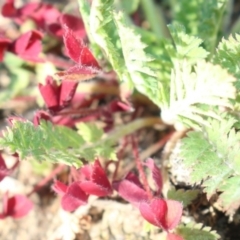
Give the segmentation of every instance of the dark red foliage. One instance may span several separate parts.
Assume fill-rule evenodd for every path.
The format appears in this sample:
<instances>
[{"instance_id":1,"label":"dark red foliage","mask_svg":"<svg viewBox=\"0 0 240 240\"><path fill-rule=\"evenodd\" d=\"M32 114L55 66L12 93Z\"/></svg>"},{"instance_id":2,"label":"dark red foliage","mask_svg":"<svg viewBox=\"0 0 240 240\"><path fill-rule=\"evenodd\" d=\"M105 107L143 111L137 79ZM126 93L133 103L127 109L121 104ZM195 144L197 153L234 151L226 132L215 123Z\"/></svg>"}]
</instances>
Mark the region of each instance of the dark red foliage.
<instances>
[{"instance_id":1,"label":"dark red foliage","mask_svg":"<svg viewBox=\"0 0 240 240\"><path fill-rule=\"evenodd\" d=\"M59 20L60 20L61 26L60 24L57 28L57 24L55 24L55 29L59 28L58 29L58 31L56 34L57 36L62 37L64 33L63 28L63 26L66 26L73 31L76 36L80 39L84 39L86 37L86 33L85 29L84 24L81 18L68 14L62 14ZM50 30L54 25L51 25L53 26L49 26Z\"/></svg>"},{"instance_id":2,"label":"dark red foliage","mask_svg":"<svg viewBox=\"0 0 240 240\"><path fill-rule=\"evenodd\" d=\"M58 194L62 196L67 192L68 186L59 181L55 181L53 186L52 187L53 190Z\"/></svg>"},{"instance_id":3,"label":"dark red foliage","mask_svg":"<svg viewBox=\"0 0 240 240\"><path fill-rule=\"evenodd\" d=\"M90 51L84 44L82 40L77 36L75 32L66 25L64 27L64 36L63 34L64 44L65 46L69 57L74 61L82 66L92 67L97 69L101 69L100 68L97 61L94 57Z\"/></svg>"},{"instance_id":4,"label":"dark red foliage","mask_svg":"<svg viewBox=\"0 0 240 240\"><path fill-rule=\"evenodd\" d=\"M139 206L139 210L140 210L142 216L149 222L154 225L167 231L171 230L177 226L180 221L182 215L182 211L183 207L181 203L177 201L171 200L165 200L158 198L153 198L153 199L147 202L141 202Z\"/></svg>"},{"instance_id":5,"label":"dark red foliage","mask_svg":"<svg viewBox=\"0 0 240 240\"><path fill-rule=\"evenodd\" d=\"M45 85L39 84L39 90L45 102L46 106L50 109L54 110L58 110L59 108L59 101L61 88L51 76L48 76L45 81L46 81L46 83Z\"/></svg>"},{"instance_id":6,"label":"dark red foliage","mask_svg":"<svg viewBox=\"0 0 240 240\"><path fill-rule=\"evenodd\" d=\"M117 100L115 100L111 102L109 106L109 110L112 112L130 112L134 111L133 107L124 102Z\"/></svg>"},{"instance_id":7,"label":"dark red foliage","mask_svg":"<svg viewBox=\"0 0 240 240\"><path fill-rule=\"evenodd\" d=\"M23 195L17 194L19 195L14 195L14 196L9 198L8 195L8 193L7 192L4 196L3 201L3 211L4 212L0 213L0 219L3 219L7 217L19 218L23 217L28 214L31 209L33 208L33 204L32 203L28 198Z\"/></svg>"},{"instance_id":8,"label":"dark red foliage","mask_svg":"<svg viewBox=\"0 0 240 240\"><path fill-rule=\"evenodd\" d=\"M106 196L112 193L111 185L105 173L98 160L96 160L93 165L87 165L81 168L78 173L76 177L81 179L80 181L76 181L67 187L66 185L58 181L55 181L53 188L54 191L62 196L61 204L64 210L69 211L73 211L80 206L86 204L88 199L89 194L99 196Z\"/></svg>"},{"instance_id":9,"label":"dark red foliage","mask_svg":"<svg viewBox=\"0 0 240 240\"><path fill-rule=\"evenodd\" d=\"M84 178L79 184L82 190L89 194L99 196L99 197L104 196L110 195L112 193L112 189L109 181L106 174L99 161L100 160L96 160L93 165L89 165L85 166L80 169L80 173Z\"/></svg>"},{"instance_id":10,"label":"dark red foliage","mask_svg":"<svg viewBox=\"0 0 240 240\"><path fill-rule=\"evenodd\" d=\"M152 173L152 177L155 183L157 190L157 194L160 194L162 190L163 184L162 175L160 169L155 165L157 164L155 164L153 159L149 159L143 164L146 166L150 169Z\"/></svg>"},{"instance_id":11,"label":"dark red foliage","mask_svg":"<svg viewBox=\"0 0 240 240\"><path fill-rule=\"evenodd\" d=\"M38 28L42 30L47 31L58 37L62 37L63 33L63 29L62 26L65 25L72 29L78 37L82 38L86 38L86 33L82 19L78 17L73 16L69 14L63 14L51 4L42 2L34 3L28 3L23 6L19 8L15 8L14 4L15 0L6 0L2 8L2 16L7 17L14 19L17 24L21 25L25 20L29 19L33 20Z\"/></svg>"},{"instance_id":12,"label":"dark red foliage","mask_svg":"<svg viewBox=\"0 0 240 240\"><path fill-rule=\"evenodd\" d=\"M4 5L2 7L2 11L1 11L3 16L6 17L16 17L18 14L18 12L14 5L14 0L6 0Z\"/></svg>"},{"instance_id":13,"label":"dark red foliage","mask_svg":"<svg viewBox=\"0 0 240 240\"><path fill-rule=\"evenodd\" d=\"M58 21L58 20L61 15L61 14L53 5L46 3L39 3L37 8L33 11L27 15L26 13L25 16L26 16L33 20L40 29L42 29L47 30L48 26Z\"/></svg>"},{"instance_id":14,"label":"dark red foliage","mask_svg":"<svg viewBox=\"0 0 240 240\"><path fill-rule=\"evenodd\" d=\"M53 190L62 197L61 202L62 208L67 211L73 211L77 209L79 207L86 204L88 199L88 195L80 188L79 183L80 182L75 182L71 184L68 186L59 181L55 181L54 185L52 187Z\"/></svg>"},{"instance_id":15,"label":"dark red foliage","mask_svg":"<svg viewBox=\"0 0 240 240\"><path fill-rule=\"evenodd\" d=\"M10 175L13 171L18 165L19 161L18 163L18 159L17 161L12 167L8 169L6 165L5 161L0 153L0 181L2 181L6 176ZM17 154L15 154L12 156L18 157Z\"/></svg>"},{"instance_id":16,"label":"dark red foliage","mask_svg":"<svg viewBox=\"0 0 240 240\"><path fill-rule=\"evenodd\" d=\"M5 37L4 36L0 36L0 62L3 60L4 52L7 51L11 52L15 54L21 58L27 61L39 62L43 62L43 59L39 58L39 54L41 53L42 49L41 40L42 38L42 34L37 31L33 30L23 34L13 42Z\"/></svg>"},{"instance_id":17,"label":"dark red foliage","mask_svg":"<svg viewBox=\"0 0 240 240\"><path fill-rule=\"evenodd\" d=\"M1 154L0 155L0 181L1 181L7 176L11 173L11 170L7 168L7 167L3 158Z\"/></svg>"},{"instance_id":18,"label":"dark red foliage","mask_svg":"<svg viewBox=\"0 0 240 240\"><path fill-rule=\"evenodd\" d=\"M134 205L134 206L139 207L139 203L142 201L147 201L148 199L148 195L141 185L140 181L138 179L134 174L130 173L122 180L118 181L114 181L112 185L114 189L118 192L119 195L127 201Z\"/></svg>"},{"instance_id":19,"label":"dark red foliage","mask_svg":"<svg viewBox=\"0 0 240 240\"><path fill-rule=\"evenodd\" d=\"M78 35L73 31L66 25L64 25L64 37L63 35L64 43L68 56L77 64L66 71L57 73L57 75L63 78L64 79L76 81L83 81L89 79L90 79L96 76L96 74L100 72L100 67L97 61L94 57L89 49L84 45L83 41L79 39Z\"/></svg>"},{"instance_id":20,"label":"dark red foliage","mask_svg":"<svg viewBox=\"0 0 240 240\"><path fill-rule=\"evenodd\" d=\"M9 46L9 50L18 56L27 61L39 62L43 62L43 59L39 58L39 54L41 53L42 49L41 43L42 35L39 31L33 30L28 32L27 32L22 35L17 39Z\"/></svg>"},{"instance_id":21,"label":"dark red foliage","mask_svg":"<svg viewBox=\"0 0 240 240\"><path fill-rule=\"evenodd\" d=\"M99 72L100 71L96 69L91 67L82 66L78 64L71 67L65 71L62 71L55 74L63 79L65 79L71 81L83 81L88 80L95 77Z\"/></svg>"},{"instance_id":22,"label":"dark red foliage","mask_svg":"<svg viewBox=\"0 0 240 240\"><path fill-rule=\"evenodd\" d=\"M166 200L162 199L158 196L162 190L163 181L162 180L162 176L159 168L157 167L152 159L149 159L143 164L150 168L154 180L158 190L156 194L157 196L153 198L149 196L143 187L137 176L131 173L126 176L123 180L113 182L113 187L119 194L123 198L134 205L134 206L138 207L143 217L149 222L154 225L167 231L171 230L177 226L181 219L183 206L180 202L172 200Z\"/></svg>"},{"instance_id":23,"label":"dark red foliage","mask_svg":"<svg viewBox=\"0 0 240 240\"><path fill-rule=\"evenodd\" d=\"M59 11L50 4L46 3L28 3L23 6L19 8L16 8L14 4L15 0L7 0L3 6L2 9L2 15L5 17L13 18L14 19L16 23L21 24L27 19L31 19L35 22L37 26L43 29L49 24L56 21L61 14Z\"/></svg>"},{"instance_id":24,"label":"dark red foliage","mask_svg":"<svg viewBox=\"0 0 240 240\"><path fill-rule=\"evenodd\" d=\"M68 105L69 103L72 99L75 93L78 84L77 82L63 81L62 81L60 85L57 85L56 81L50 76L49 75L46 79L46 83L45 85L39 84L39 89L42 96L48 108L49 109L53 111L57 111Z\"/></svg>"},{"instance_id":25,"label":"dark red foliage","mask_svg":"<svg viewBox=\"0 0 240 240\"><path fill-rule=\"evenodd\" d=\"M39 110L41 111L38 111L34 114L33 123L36 127L37 126L39 125L41 120L49 121L52 122L52 118L47 112L43 111Z\"/></svg>"},{"instance_id":26,"label":"dark red foliage","mask_svg":"<svg viewBox=\"0 0 240 240\"><path fill-rule=\"evenodd\" d=\"M78 182L75 182L68 186L66 193L63 196L61 202L61 204L64 210L69 211L73 211L77 209L79 207L86 204L88 199L88 195L81 189ZM58 189L59 191L59 188Z\"/></svg>"},{"instance_id":27,"label":"dark red foliage","mask_svg":"<svg viewBox=\"0 0 240 240\"><path fill-rule=\"evenodd\" d=\"M60 19L62 26L66 26L73 31L76 36L80 39L84 39L86 37L86 33L83 21L79 18L75 16L67 14L62 14L62 15Z\"/></svg>"}]
</instances>

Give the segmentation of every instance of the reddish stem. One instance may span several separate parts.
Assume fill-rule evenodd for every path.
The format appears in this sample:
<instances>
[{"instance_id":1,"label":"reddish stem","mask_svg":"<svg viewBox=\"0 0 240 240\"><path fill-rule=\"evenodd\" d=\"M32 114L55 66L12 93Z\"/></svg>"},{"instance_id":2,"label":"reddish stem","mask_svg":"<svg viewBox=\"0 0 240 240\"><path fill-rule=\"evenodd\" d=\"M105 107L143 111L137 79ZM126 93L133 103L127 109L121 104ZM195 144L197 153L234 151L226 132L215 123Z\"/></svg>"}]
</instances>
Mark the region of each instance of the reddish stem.
<instances>
[{"instance_id":1,"label":"reddish stem","mask_svg":"<svg viewBox=\"0 0 240 240\"><path fill-rule=\"evenodd\" d=\"M58 165L47 177L46 177L40 181L41 182L37 184L27 195L28 197L39 190L44 186L50 181L52 180L54 176L63 171L63 169L67 166L63 164Z\"/></svg>"},{"instance_id":2,"label":"reddish stem","mask_svg":"<svg viewBox=\"0 0 240 240\"><path fill-rule=\"evenodd\" d=\"M124 137L122 146L121 147L117 154L118 160L116 163L115 168L115 170L113 176L113 181L116 179L118 170L121 160L122 160L124 151L129 142L128 141L128 136L127 136L125 137Z\"/></svg>"},{"instance_id":3,"label":"reddish stem","mask_svg":"<svg viewBox=\"0 0 240 240\"><path fill-rule=\"evenodd\" d=\"M55 115L59 116L62 115L67 115L78 114L82 115L97 114L95 115L99 114L100 110L101 109L69 109L61 112L59 112Z\"/></svg>"},{"instance_id":4,"label":"reddish stem","mask_svg":"<svg viewBox=\"0 0 240 240\"><path fill-rule=\"evenodd\" d=\"M148 195L149 199L152 199L153 195L152 194L149 186L147 180L140 158L138 148L135 137L132 135L131 134L132 145L134 158L135 158L136 165L138 169L140 177L141 181L142 180L144 188L146 191Z\"/></svg>"}]
</instances>

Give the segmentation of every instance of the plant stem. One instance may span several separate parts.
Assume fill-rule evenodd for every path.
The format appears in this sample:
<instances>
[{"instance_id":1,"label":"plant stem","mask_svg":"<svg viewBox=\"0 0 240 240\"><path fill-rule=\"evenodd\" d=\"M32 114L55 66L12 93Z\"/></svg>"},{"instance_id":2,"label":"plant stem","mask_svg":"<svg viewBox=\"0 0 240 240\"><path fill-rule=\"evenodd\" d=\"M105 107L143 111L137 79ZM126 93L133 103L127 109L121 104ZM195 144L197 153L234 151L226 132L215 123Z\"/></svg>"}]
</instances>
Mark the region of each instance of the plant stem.
<instances>
[{"instance_id":1,"label":"plant stem","mask_svg":"<svg viewBox=\"0 0 240 240\"><path fill-rule=\"evenodd\" d=\"M132 142L133 154L135 159L136 165L138 169L140 177L141 181L142 180L144 188L146 191L148 195L149 199L153 199L151 198L153 197L149 186L147 180L140 158L138 148L135 137L134 136L133 134L131 137Z\"/></svg>"},{"instance_id":2,"label":"plant stem","mask_svg":"<svg viewBox=\"0 0 240 240\"><path fill-rule=\"evenodd\" d=\"M142 7L145 13L146 18L150 25L152 30L155 34L157 38L169 37L169 34L167 29L165 20L161 8L156 6L153 1L154 0L141 0Z\"/></svg>"},{"instance_id":3,"label":"plant stem","mask_svg":"<svg viewBox=\"0 0 240 240\"><path fill-rule=\"evenodd\" d=\"M36 192L44 186L50 181L52 180L54 176L63 171L63 169L67 166L63 164L59 165L48 175L48 176L41 180L41 182L36 185L27 195L28 197L34 193L35 192Z\"/></svg>"},{"instance_id":4,"label":"plant stem","mask_svg":"<svg viewBox=\"0 0 240 240\"><path fill-rule=\"evenodd\" d=\"M140 129L146 127L151 127L156 124L161 124L164 128L166 125L167 124L163 124L162 120L158 117L148 117L146 118L140 118L133 121L117 128L111 132L107 135L106 136L106 140L118 141L121 138L127 135L131 134ZM105 139L101 140L104 141L104 140Z\"/></svg>"},{"instance_id":5,"label":"plant stem","mask_svg":"<svg viewBox=\"0 0 240 240\"><path fill-rule=\"evenodd\" d=\"M117 154L118 161L117 161L115 165L115 169L112 179L113 181L116 180L119 167L121 160L122 160L124 151L128 144L128 136L126 136L123 140L122 146L121 147Z\"/></svg>"}]
</instances>

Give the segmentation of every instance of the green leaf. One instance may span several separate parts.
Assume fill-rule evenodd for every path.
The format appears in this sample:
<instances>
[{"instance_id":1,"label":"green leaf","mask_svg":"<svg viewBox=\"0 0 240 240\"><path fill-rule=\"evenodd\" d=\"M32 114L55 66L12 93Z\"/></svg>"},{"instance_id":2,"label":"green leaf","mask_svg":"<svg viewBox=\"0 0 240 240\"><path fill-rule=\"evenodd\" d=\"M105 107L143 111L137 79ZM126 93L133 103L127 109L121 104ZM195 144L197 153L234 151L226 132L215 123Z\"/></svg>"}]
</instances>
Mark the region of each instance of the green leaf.
<instances>
[{"instance_id":1,"label":"green leaf","mask_svg":"<svg viewBox=\"0 0 240 240\"><path fill-rule=\"evenodd\" d=\"M126 82L131 89L135 88L140 92L144 94L157 104L159 103L160 96L159 83L151 65L153 58L148 55L144 49L148 46L141 41L141 37L135 28L130 22L127 16L120 12L116 13L113 9L113 1L109 0L94 0L92 6L90 16L90 30L94 40L103 50L108 60L121 81Z\"/></svg>"},{"instance_id":2,"label":"green leaf","mask_svg":"<svg viewBox=\"0 0 240 240\"><path fill-rule=\"evenodd\" d=\"M223 18L226 7L227 0L213 0L209 1L203 1L203 2L199 7L199 16L200 22L199 20L198 34L203 40L204 38L204 44L207 50L208 50L212 53L214 53L219 39L218 38L220 30L221 32Z\"/></svg>"},{"instance_id":3,"label":"green leaf","mask_svg":"<svg viewBox=\"0 0 240 240\"><path fill-rule=\"evenodd\" d=\"M167 194L167 199L170 199L175 200L181 202L182 202L183 206L185 207L191 203L192 201L196 199L199 193L199 190L190 190L184 191L186 190L182 189L177 190L173 188L174 189L170 189Z\"/></svg>"},{"instance_id":4,"label":"green leaf","mask_svg":"<svg viewBox=\"0 0 240 240\"><path fill-rule=\"evenodd\" d=\"M47 161L53 163L63 163L71 166L80 167L82 163L79 159L84 158L89 161L93 161L97 157L102 157L116 159L116 155L114 154L113 141L99 141L92 143L85 140L99 140L102 136L99 130L95 131L91 131L97 129L91 125L85 124L81 126L81 133L84 137L80 136L77 132L69 128L62 126L54 126L49 122L42 121L40 125L36 127L30 122L22 122L16 121L11 128L9 128L3 133L3 137L0 141L0 146L9 148L13 152L17 152L22 160L32 158L38 161ZM101 149L106 149L109 151L104 151Z\"/></svg>"},{"instance_id":5,"label":"green leaf","mask_svg":"<svg viewBox=\"0 0 240 240\"><path fill-rule=\"evenodd\" d=\"M218 42L219 33L221 32L222 28L222 23L225 11L226 11L227 0L213 0L209 1L201 0L190 0L192 1L184 0L179 1L175 0L171 0L172 10L173 8L174 19L176 22L185 26L188 34L192 34L193 35L198 36L202 39L204 39L204 45L206 49L212 53L214 53L216 46Z\"/></svg>"},{"instance_id":6,"label":"green leaf","mask_svg":"<svg viewBox=\"0 0 240 240\"><path fill-rule=\"evenodd\" d=\"M159 100L159 91L158 82L156 78L156 75L149 65L153 58L147 55L144 49L147 47L141 40L140 35L136 32L134 28L128 25L127 21L124 17L123 13L114 14L115 23L117 28L120 38L121 45L125 63L126 70L125 71L129 73L131 83L128 82L129 85L134 87L140 92L144 94L157 104Z\"/></svg>"},{"instance_id":7,"label":"green leaf","mask_svg":"<svg viewBox=\"0 0 240 240\"><path fill-rule=\"evenodd\" d=\"M9 73L10 83L7 88L0 92L0 107L5 107L4 105L6 101L11 99L22 93L27 87L29 85L30 79L30 75L29 71L25 70L21 68L17 68L16 69L12 69Z\"/></svg>"},{"instance_id":8,"label":"green leaf","mask_svg":"<svg viewBox=\"0 0 240 240\"><path fill-rule=\"evenodd\" d=\"M35 161L31 161L31 165L32 169L33 172L40 175L45 176L48 174L50 174L50 173L52 169L52 164L49 162L40 162L42 163Z\"/></svg>"},{"instance_id":9,"label":"green leaf","mask_svg":"<svg viewBox=\"0 0 240 240\"><path fill-rule=\"evenodd\" d=\"M9 69L14 70L14 69L22 67L22 65L26 62L23 59L12 53L8 52L4 55L4 63L8 68Z\"/></svg>"},{"instance_id":10,"label":"green leaf","mask_svg":"<svg viewBox=\"0 0 240 240\"><path fill-rule=\"evenodd\" d=\"M191 36L187 34L184 26L176 23L168 26L171 35L174 43L175 48L173 49L169 49L169 54L173 60L175 59L180 60L187 59L191 62L195 62L201 59L205 59L208 55L209 53L202 47L200 47L203 41L199 38L197 37Z\"/></svg>"},{"instance_id":11,"label":"green leaf","mask_svg":"<svg viewBox=\"0 0 240 240\"><path fill-rule=\"evenodd\" d=\"M81 14L87 34L91 42L92 42L92 38L90 30L90 19L89 21L90 15L90 5L88 1L86 0L78 0L79 10Z\"/></svg>"},{"instance_id":12,"label":"green leaf","mask_svg":"<svg viewBox=\"0 0 240 240\"><path fill-rule=\"evenodd\" d=\"M221 66L229 71L229 73L233 74L237 79L236 87L240 90L240 67L238 63L238 62L240 58L240 36L239 34L235 34L235 38L233 35L230 35L228 39L222 39L217 48L217 50L215 58L215 63L217 63L221 65Z\"/></svg>"},{"instance_id":13,"label":"green leaf","mask_svg":"<svg viewBox=\"0 0 240 240\"><path fill-rule=\"evenodd\" d=\"M124 70L124 61L119 41L119 37L116 28L113 18L113 10L112 8L113 4L113 0L93 0L91 9L89 22L90 24L90 32L94 42L102 49L108 60L118 75L121 80L128 78L128 74Z\"/></svg>"},{"instance_id":14,"label":"green leaf","mask_svg":"<svg viewBox=\"0 0 240 240\"><path fill-rule=\"evenodd\" d=\"M233 207L230 205L234 205L233 206L236 210L240 204L235 205L234 203L237 202L239 202L240 196L240 188L236 186L240 186L240 176L235 176L230 178L226 180L228 181L222 183L222 186L221 184L218 190L224 192L220 195L219 202L227 209Z\"/></svg>"},{"instance_id":15,"label":"green leaf","mask_svg":"<svg viewBox=\"0 0 240 240\"><path fill-rule=\"evenodd\" d=\"M86 142L93 143L101 138L104 133L102 129L98 128L95 124L91 123L85 124L87 123L81 123L76 125L79 131L78 132Z\"/></svg>"},{"instance_id":16,"label":"green leaf","mask_svg":"<svg viewBox=\"0 0 240 240\"><path fill-rule=\"evenodd\" d=\"M189 132L187 137L182 140L180 155L181 158L183 158L183 162L186 167L191 169L191 184L201 183L204 188L204 191L210 196L216 192L219 191L223 192L218 200L225 210L230 209L228 208L239 206L240 191L237 190L240 183L240 148L239 143L240 137L240 133L235 131L233 127L236 121L234 118L224 119L223 115L221 121L212 119L208 119L209 125L208 127L204 126L201 131L195 132Z\"/></svg>"},{"instance_id":17,"label":"green leaf","mask_svg":"<svg viewBox=\"0 0 240 240\"><path fill-rule=\"evenodd\" d=\"M186 29L186 31L188 34L197 35L199 22L200 20L198 15L199 7L204 1L205 0L190 0L192 1L186 0L180 0L182 1L175 0L171 0L172 12L173 10L173 16L174 22L178 22L178 23L183 25Z\"/></svg>"},{"instance_id":18,"label":"green leaf","mask_svg":"<svg viewBox=\"0 0 240 240\"><path fill-rule=\"evenodd\" d=\"M172 71L170 93L169 105L162 106L162 118L166 123L173 124L180 120L181 122L186 124L185 119L189 119L196 123L200 124L209 125L205 118L208 117L219 119L219 114L214 113L214 106L222 106L230 108L233 108L232 103L229 99L234 99L236 90L234 86L235 78L229 74L226 70L205 61L200 61L192 68L192 64L186 61L179 61L174 64L174 68ZM189 123L187 124L192 127L196 125Z\"/></svg>"},{"instance_id":19,"label":"green leaf","mask_svg":"<svg viewBox=\"0 0 240 240\"><path fill-rule=\"evenodd\" d=\"M139 5L140 1L141 0L130 0L132 1L126 0L120 0L120 3L123 9L127 14L131 14L135 12L137 9Z\"/></svg>"},{"instance_id":20,"label":"green leaf","mask_svg":"<svg viewBox=\"0 0 240 240\"><path fill-rule=\"evenodd\" d=\"M53 163L63 163L71 166L80 167L82 163L79 159L84 158L88 161L93 161L95 158L100 157L113 160L117 159L114 145L119 141L119 139L138 130L143 127L151 126L155 123L159 123L159 118L144 118L142 119L137 119L127 124L121 126L106 134L91 123L87 124L83 123L78 125L79 133L71 129L64 126L55 126L50 123L43 120L39 126L34 126L32 122L26 121L27 122L14 121L13 126L8 128L3 132L3 136L0 140L0 144L1 148L8 148L13 152L17 152L22 160L32 158L40 161L47 161Z\"/></svg>"},{"instance_id":21,"label":"green leaf","mask_svg":"<svg viewBox=\"0 0 240 240\"><path fill-rule=\"evenodd\" d=\"M185 226L183 225L178 226L176 230L176 233L180 235L185 240L216 240L220 239L220 236L215 232L217 231L211 231L211 228L209 227L203 227L203 225L202 224L198 224L190 223Z\"/></svg>"}]
</instances>

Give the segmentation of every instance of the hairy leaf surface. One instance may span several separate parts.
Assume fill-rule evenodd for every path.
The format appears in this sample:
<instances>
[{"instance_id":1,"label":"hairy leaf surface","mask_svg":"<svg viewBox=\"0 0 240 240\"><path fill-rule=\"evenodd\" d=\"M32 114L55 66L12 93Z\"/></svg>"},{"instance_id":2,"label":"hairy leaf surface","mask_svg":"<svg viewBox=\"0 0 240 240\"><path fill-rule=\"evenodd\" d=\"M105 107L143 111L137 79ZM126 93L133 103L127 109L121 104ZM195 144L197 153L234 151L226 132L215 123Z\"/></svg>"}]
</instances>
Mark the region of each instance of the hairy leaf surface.
<instances>
[{"instance_id":1,"label":"hairy leaf surface","mask_svg":"<svg viewBox=\"0 0 240 240\"><path fill-rule=\"evenodd\" d=\"M209 227L203 227L203 225L202 224L198 224L190 223L185 226L182 225L180 226L176 229L176 233L183 237L186 240L216 240L220 239L220 236L215 232L217 231L211 231L211 228Z\"/></svg>"},{"instance_id":2,"label":"hairy leaf surface","mask_svg":"<svg viewBox=\"0 0 240 240\"><path fill-rule=\"evenodd\" d=\"M197 127L189 121L208 125L208 122L204 119L207 117L211 117L219 119L219 115L213 111L213 107L220 106L232 108L232 104L230 100L235 98L235 88L233 85L235 78L229 74L226 70L205 61L200 61L194 66L192 71L192 64L186 61L179 61L174 64L175 66L172 72L169 105L162 108L162 116L163 120L169 123L174 123L181 118L181 121L187 125Z\"/></svg>"},{"instance_id":3,"label":"hairy leaf surface","mask_svg":"<svg viewBox=\"0 0 240 240\"><path fill-rule=\"evenodd\" d=\"M112 159L116 158L113 147L113 141L104 141L102 146L100 141L104 133L99 129L95 132L96 128L88 124L80 125L79 130L79 134L71 129L63 126L54 126L49 122L42 121L39 126L35 126L30 122L15 122L12 128L8 128L4 133L4 135L0 142L0 147L8 147L13 152L17 152L22 160L32 158L41 161L48 161L54 163L63 163L71 166L80 167L82 163L79 159L84 158L89 161L93 161L95 158L100 156ZM93 139L97 142L92 143Z\"/></svg>"},{"instance_id":4,"label":"hairy leaf surface","mask_svg":"<svg viewBox=\"0 0 240 240\"><path fill-rule=\"evenodd\" d=\"M191 184L201 183L209 197L217 191L223 191L218 200L225 210L229 209L233 206L236 207L236 203L239 205L240 192L238 192L240 180L240 147L239 143L240 137L240 133L236 132L233 128L235 121L232 117L231 119L218 121L219 120L208 119L210 125L202 127L202 131L196 132L189 132L187 137L182 140L181 154L180 154L186 167L190 168L192 170L191 177Z\"/></svg>"}]
</instances>

